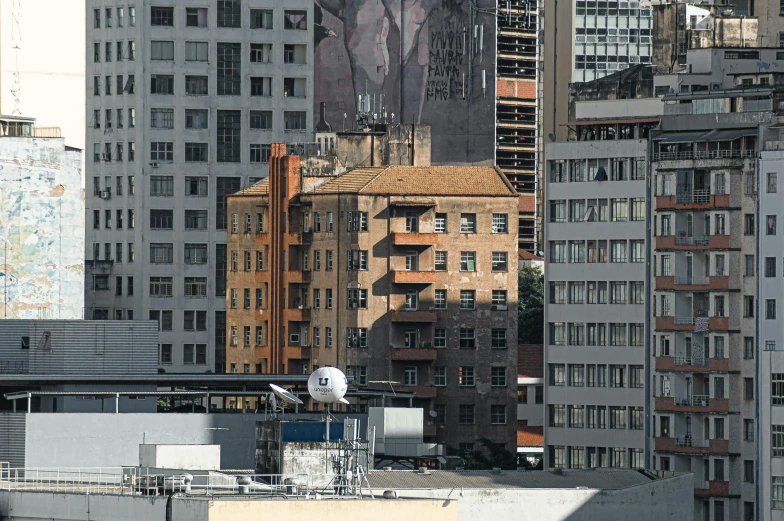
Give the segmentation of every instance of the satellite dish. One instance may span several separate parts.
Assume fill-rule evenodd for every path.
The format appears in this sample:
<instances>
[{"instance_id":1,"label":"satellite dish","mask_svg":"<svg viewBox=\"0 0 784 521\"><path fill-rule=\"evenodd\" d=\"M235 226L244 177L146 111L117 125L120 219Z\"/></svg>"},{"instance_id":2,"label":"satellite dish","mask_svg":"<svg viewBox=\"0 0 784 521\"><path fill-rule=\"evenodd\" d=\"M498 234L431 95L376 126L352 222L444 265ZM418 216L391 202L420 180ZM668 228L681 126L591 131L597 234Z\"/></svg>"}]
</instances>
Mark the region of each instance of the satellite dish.
<instances>
[{"instance_id":1,"label":"satellite dish","mask_svg":"<svg viewBox=\"0 0 784 521\"><path fill-rule=\"evenodd\" d=\"M344 397L347 390L347 380L345 374L337 368L333 367L322 367L313 372L308 379L308 390L311 397L318 402L327 403L341 402L346 404L350 404Z\"/></svg>"},{"instance_id":2,"label":"satellite dish","mask_svg":"<svg viewBox=\"0 0 784 521\"><path fill-rule=\"evenodd\" d=\"M550 141L553 142L557 139L556 138L555 134L551 133L549 133L548 136L547 136Z\"/></svg>"},{"instance_id":3,"label":"satellite dish","mask_svg":"<svg viewBox=\"0 0 784 521\"><path fill-rule=\"evenodd\" d=\"M438 416L437 412L433 410L430 410L429 413L430 417L435 418Z\"/></svg>"},{"instance_id":4,"label":"satellite dish","mask_svg":"<svg viewBox=\"0 0 784 521\"><path fill-rule=\"evenodd\" d=\"M290 392L275 384L270 384L270 387L275 396L277 396L282 402L286 403L303 405L303 401ZM274 408L274 401L273 406Z\"/></svg>"}]
</instances>

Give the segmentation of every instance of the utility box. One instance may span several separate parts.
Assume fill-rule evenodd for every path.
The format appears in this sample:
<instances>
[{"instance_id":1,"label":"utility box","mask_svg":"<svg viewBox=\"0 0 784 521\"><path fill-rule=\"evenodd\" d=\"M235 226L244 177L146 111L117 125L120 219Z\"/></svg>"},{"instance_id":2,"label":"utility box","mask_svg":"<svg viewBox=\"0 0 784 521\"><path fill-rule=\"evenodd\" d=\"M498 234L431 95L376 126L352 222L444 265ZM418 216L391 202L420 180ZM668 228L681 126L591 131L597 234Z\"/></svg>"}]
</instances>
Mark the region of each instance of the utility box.
<instances>
[{"instance_id":1,"label":"utility box","mask_svg":"<svg viewBox=\"0 0 784 521\"><path fill-rule=\"evenodd\" d=\"M436 457L443 454L443 447L433 443L423 443L423 409L417 408L369 407L368 425L371 430L375 428L375 453L393 457Z\"/></svg>"},{"instance_id":2,"label":"utility box","mask_svg":"<svg viewBox=\"0 0 784 521\"><path fill-rule=\"evenodd\" d=\"M163 469L213 470L220 470L220 445L175 445L139 444L139 466L144 467Z\"/></svg>"}]
</instances>

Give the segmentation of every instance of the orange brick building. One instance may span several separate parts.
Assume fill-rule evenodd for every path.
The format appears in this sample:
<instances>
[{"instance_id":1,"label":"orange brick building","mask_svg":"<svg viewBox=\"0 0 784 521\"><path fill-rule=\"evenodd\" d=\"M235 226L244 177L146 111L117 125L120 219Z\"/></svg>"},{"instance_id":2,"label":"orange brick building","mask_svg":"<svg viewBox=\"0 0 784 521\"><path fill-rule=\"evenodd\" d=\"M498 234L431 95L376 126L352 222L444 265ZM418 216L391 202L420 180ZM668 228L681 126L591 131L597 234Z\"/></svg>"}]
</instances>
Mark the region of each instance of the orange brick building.
<instances>
[{"instance_id":1,"label":"orange brick building","mask_svg":"<svg viewBox=\"0 0 784 521\"><path fill-rule=\"evenodd\" d=\"M516 446L517 233L514 226L518 210L518 196L504 175L493 167L360 167L339 176L303 177L299 157L285 156L285 145L273 145L269 179L229 197L230 226L228 244L231 260L227 283L227 367L230 372L308 373L319 366L332 365L345 370L358 388L396 389L415 393L414 405L436 414L426 416L426 435L456 448L466 448L482 436L504 444L512 452ZM391 399L386 405L409 405L404 403Z\"/></svg>"}]
</instances>

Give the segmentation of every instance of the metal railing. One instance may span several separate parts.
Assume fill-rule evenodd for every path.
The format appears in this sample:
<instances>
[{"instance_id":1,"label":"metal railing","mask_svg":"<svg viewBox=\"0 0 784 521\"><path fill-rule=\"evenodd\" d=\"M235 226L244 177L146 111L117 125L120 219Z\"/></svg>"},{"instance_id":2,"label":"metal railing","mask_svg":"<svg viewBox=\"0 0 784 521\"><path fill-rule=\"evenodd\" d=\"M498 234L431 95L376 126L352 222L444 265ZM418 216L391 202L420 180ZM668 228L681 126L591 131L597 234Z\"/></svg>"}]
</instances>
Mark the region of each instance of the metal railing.
<instances>
[{"instance_id":1,"label":"metal railing","mask_svg":"<svg viewBox=\"0 0 784 521\"><path fill-rule=\"evenodd\" d=\"M707 246L710 241L709 236L705 236L699 237L679 236L675 236L675 245L680 245Z\"/></svg>"},{"instance_id":2,"label":"metal railing","mask_svg":"<svg viewBox=\"0 0 784 521\"><path fill-rule=\"evenodd\" d=\"M690 397L677 398L679 397L674 398L675 405L688 406L694 406L705 407L709 406L709 395L694 395Z\"/></svg>"},{"instance_id":3,"label":"metal railing","mask_svg":"<svg viewBox=\"0 0 784 521\"><path fill-rule=\"evenodd\" d=\"M699 150L695 151L689 150L685 150L670 152L654 152L653 157L654 161L690 160L711 159L734 159L755 158L758 152L752 148L748 150Z\"/></svg>"},{"instance_id":4,"label":"metal railing","mask_svg":"<svg viewBox=\"0 0 784 521\"><path fill-rule=\"evenodd\" d=\"M674 364L677 366L707 366L709 363L709 359L704 357L682 356L674 356Z\"/></svg>"},{"instance_id":5,"label":"metal railing","mask_svg":"<svg viewBox=\"0 0 784 521\"><path fill-rule=\"evenodd\" d=\"M709 446L707 443L696 440L690 435L675 437L675 446L681 447L685 447L706 448Z\"/></svg>"},{"instance_id":6,"label":"metal railing","mask_svg":"<svg viewBox=\"0 0 784 521\"><path fill-rule=\"evenodd\" d=\"M95 493L119 495L162 495L169 492L177 492L196 495L235 494L274 495L314 492L325 494L335 493L333 486L347 477L333 474L264 474L208 472L162 474L150 473L150 468L132 467L59 468L10 468L5 464L0 469L0 490L39 490L81 493Z\"/></svg>"},{"instance_id":7,"label":"metal railing","mask_svg":"<svg viewBox=\"0 0 784 521\"><path fill-rule=\"evenodd\" d=\"M707 204L710 200L710 189L699 189L697 190L679 190L676 194L676 203L681 204Z\"/></svg>"},{"instance_id":8,"label":"metal railing","mask_svg":"<svg viewBox=\"0 0 784 521\"><path fill-rule=\"evenodd\" d=\"M675 284L680 285L705 285L709 284L709 278L707 277L691 276L693 277L675 277Z\"/></svg>"}]
</instances>

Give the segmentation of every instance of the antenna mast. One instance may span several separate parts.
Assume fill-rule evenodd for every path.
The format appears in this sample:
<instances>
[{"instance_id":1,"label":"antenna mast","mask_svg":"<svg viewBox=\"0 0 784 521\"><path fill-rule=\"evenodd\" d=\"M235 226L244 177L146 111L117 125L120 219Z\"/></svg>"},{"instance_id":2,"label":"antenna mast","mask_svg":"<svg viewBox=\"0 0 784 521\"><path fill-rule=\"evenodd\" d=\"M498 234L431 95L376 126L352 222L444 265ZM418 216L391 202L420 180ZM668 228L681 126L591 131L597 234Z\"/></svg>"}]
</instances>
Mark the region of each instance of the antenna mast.
<instances>
[{"instance_id":1,"label":"antenna mast","mask_svg":"<svg viewBox=\"0 0 784 521\"><path fill-rule=\"evenodd\" d=\"M11 90L12 95L14 99L14 108L12 114L17 115L21 114L20 106L21 96L21 81L19 69L19 54L22 44L21 21L21 0L12 0L12 26L11 30L12 48L14 50L15 66L13 76L13 84Z\"/></svg>"}]
</instances>

